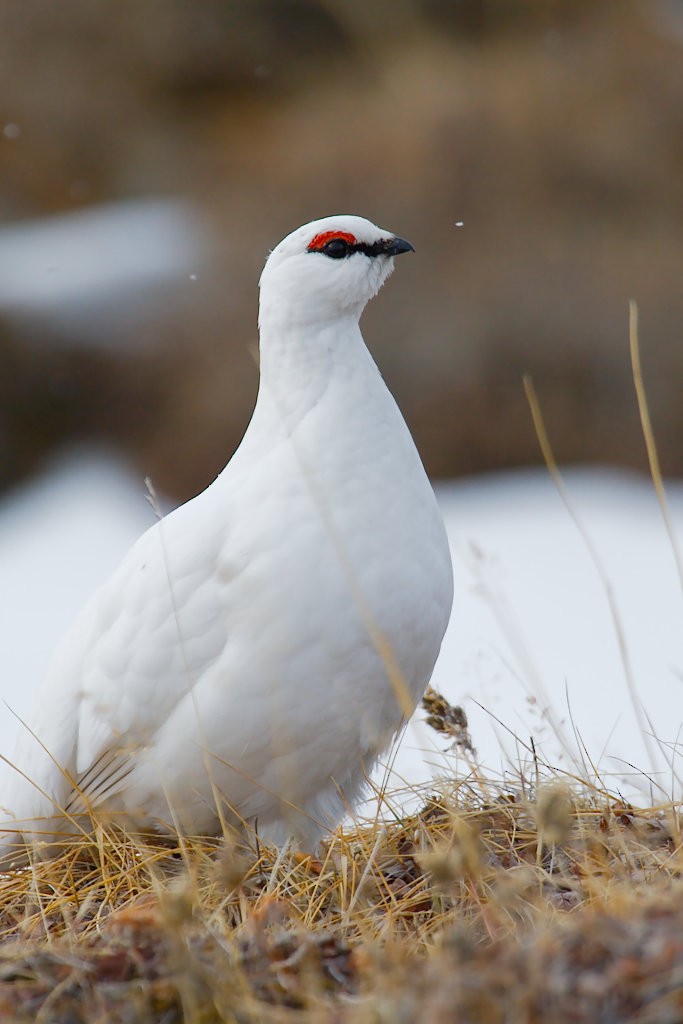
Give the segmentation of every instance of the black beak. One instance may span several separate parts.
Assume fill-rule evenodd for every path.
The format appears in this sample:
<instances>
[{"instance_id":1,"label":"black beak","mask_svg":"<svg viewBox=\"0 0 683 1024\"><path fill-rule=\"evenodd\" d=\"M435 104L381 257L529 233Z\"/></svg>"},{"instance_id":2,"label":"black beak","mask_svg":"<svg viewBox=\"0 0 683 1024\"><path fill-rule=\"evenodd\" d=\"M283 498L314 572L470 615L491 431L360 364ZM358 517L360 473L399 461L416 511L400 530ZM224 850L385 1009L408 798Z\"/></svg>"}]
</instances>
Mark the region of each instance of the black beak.
<instances>
[{"instance_id":1,"label":"black beak","mask_svg":"<svg viewBox=\"0 0 683 1024\"><path fill-rule=\"evenodd\" d=\"M408 252L415 251L411 243L404 239L399 237L395 237L382 242L382 252L387 255L394 256Z\"/></svg>"}]
</instances>

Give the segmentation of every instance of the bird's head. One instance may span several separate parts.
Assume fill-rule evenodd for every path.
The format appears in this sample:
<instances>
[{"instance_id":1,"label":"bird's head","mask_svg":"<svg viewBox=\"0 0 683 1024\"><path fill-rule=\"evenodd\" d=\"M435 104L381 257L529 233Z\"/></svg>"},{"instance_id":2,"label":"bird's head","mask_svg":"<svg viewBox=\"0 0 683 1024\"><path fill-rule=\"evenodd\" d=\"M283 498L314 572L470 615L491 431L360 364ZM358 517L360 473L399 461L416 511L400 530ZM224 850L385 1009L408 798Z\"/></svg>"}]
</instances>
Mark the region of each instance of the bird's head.
<instances>
[{"instance_id":1,"label":"bird's head","mask_svg":"<svg viewBox=\"0 0 683 1024\"><path fill-rule=\"evenodd\" d=\"M332 321L338 318L352 315L358 317L369 300L376 294L392 271L395 255L414 250L410 243L358 216L340 215L317 220L298 228L286 237L270 253L261 276L261 308L260 319L301 324Z\"/></svg>"}]
</instances>

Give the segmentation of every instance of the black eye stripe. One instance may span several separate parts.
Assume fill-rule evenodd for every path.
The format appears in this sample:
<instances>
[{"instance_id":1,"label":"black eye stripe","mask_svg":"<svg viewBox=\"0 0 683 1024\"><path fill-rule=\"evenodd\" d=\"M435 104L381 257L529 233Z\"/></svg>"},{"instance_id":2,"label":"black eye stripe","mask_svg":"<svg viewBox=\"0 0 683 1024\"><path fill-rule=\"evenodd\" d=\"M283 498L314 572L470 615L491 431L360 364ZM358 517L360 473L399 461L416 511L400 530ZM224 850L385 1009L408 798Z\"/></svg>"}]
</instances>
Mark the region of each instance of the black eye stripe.
<instances>
[{"instance_id":1,"label":"black eye stripe","mask_svg":"<svg viewBox=\"0 0 683 1024\"><path fill-rule=\"evenodd\" d=\"M336 259L345 258L356 253L361 253L371 258L387 253L388 244L387 240L380 240L370 244L361 242L357 242L352 244L341 238L332 238L321 249L309 249L309 252L319 252L331 258Z\"/></svg>"},{"instance_id":2,"label":"black eye stripe","mask_svg":"<svg viewBox=\"0 0 683 1024\"><path fill-rule=\"evenodd\" d=\"M360 252L369 257L373 257L386 253L387 244L385 240L381 240L371 244L363 243L357 243L352 247L351 247L354 252Z\"/></svg>"}]
</instances>

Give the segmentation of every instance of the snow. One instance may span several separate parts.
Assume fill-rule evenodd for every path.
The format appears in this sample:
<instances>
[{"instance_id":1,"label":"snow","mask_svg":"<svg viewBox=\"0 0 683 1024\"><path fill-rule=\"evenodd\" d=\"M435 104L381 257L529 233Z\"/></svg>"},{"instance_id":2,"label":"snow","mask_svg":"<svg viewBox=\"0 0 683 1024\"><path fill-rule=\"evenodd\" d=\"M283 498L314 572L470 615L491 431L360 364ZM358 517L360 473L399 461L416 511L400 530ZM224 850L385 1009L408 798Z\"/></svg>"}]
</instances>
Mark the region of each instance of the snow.
<instances>
[{"instance_id":1,"label":"snow","mask_svg":"<svg viewBox=\"0 0 683 1024\"><path fill-rule=\"evenodd\" d=\"M597 768L604 784L660 802L683 789L671 772L683 772L675 753L683 718L683 591L676 561L652 484L642 477L605 470L573 470L564 474L572 511L584 529L584 536L545 471L520 471L446 485L438 490L453 551L456 594L451 622L433 680L434 687L465 707L477 753L489 772L503 773L531 763L530 736L541 760L585 777ZM679 539L683 533L683 486L679 483L667 487L669 506ZM416 757L407 750L399 755L398 764L413 780ZM417 730L419 744L426 746L425 727ZM403 746L411 747L412 724Z\"/></svg>"},{"instance_id":2,"label":"snow","mask_svg":"<svg viewBox=\"0 0 683 1024\"><path fill-rule=\"evenodd\" d=\"M46 218L5 225L0 229L0 311L18 318L44 318L49 324L51 338L61 334L62 345L73 334L73 342L108 344L113 332L102 329L101 318L121 320L138 314L137 303L148 307L202 265L207 244L206 230L197 211L185 201L175 198L147 198L114 202Z\"/></svg>"},{"instance_id":3,"label":"snow","mask_svg":"<svg viewBox=\"0 0 683 1024\"><path fill-rule=\"evenodd\" d=\"M604 580L578 528L545 471L516 472L443 484L437 488L452 546L456 584L453 616L433 680L434 687L466 709L479 764L498 778L531 764L530 736L540 761L585 775L594 765L609 786L658 802L681 793L675 750L683 721L683 593L674 556L651 484L646 479L609 470L572 470L565 475L570 501L603 564ZM86 599L109 574L132 542L155 519L142 482L117 457L89 448L61 456L40 477L0 502L0 607L3 653L2 694L7 706L0 709L0 752L10 755L17 726L13 713L23 716L57 641ZM399 778L414 783L442 771L465 773L471 768L464 757L442 754L448 745L418 718L409 724L394 765ZM672 517L679 537L683 534L683 484L667 487ZM618 628L625 640L626 670L620 649ZM610 609L608 586L613 594L617 625ZM630 672L635 690L632 697L626 677Z\"/></svg>"},{"instance_id":4,"label":"snow","mask_svg":"<svg viewBox=\"0 0 683 1024\"><path fill-rule=\"evenodd\" d=\"M28 711L30 697L47 668L51 653L86 599L113 570L129 546L156 517L146 499L143 481L135 479L119 459L101 452L76 450L52 463L40 477L6 497L0 504L0 620L2 624L2 698L21 717ZM10 753L17 726L7 708L0 707L0 753Z\"/></svg>"}]
</instances>

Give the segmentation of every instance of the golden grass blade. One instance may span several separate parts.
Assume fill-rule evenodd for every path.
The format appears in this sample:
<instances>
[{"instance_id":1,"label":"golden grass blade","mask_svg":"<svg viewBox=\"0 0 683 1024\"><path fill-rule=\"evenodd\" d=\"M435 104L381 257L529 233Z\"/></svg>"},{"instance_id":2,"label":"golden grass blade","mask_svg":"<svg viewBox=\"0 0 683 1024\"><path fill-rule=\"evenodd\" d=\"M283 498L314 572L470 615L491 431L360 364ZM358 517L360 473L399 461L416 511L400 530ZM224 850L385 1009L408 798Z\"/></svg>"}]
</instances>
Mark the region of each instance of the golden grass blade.
<instances>
[{"instance_id":1,"label":"golden grass blade","mask_svg":"<svg viewBox=\"0 0 683 1024\"><path fill-rule=\"evenodd\" d=\"M680 585L683 590L683 561L671 518L662 477L653 429L651 422L641 366L638 327L638 307L635 300L629 300L629 336L632 371L642 430L647 452L651 476L676 564Z\"/></svg>"},{"instance_id":2,"label":"golden grass blade","mask_svg":"<svg viewBox=\"0 0 683 1024\"><path fill-rule=\"evenodd\" d=\"M649 757L652 769L655 770L657 763L655 748L648 726L647 719L639 699L636 682L629 654L624 631L614 591L601 558L589 534L570 500L565 483L555 459L546 429L539 402L531 377L527 374L522 379L535 430L546 466L565 506L580 535L599 578L607 599L611 618L618 644L622 666L632 707Z\"/></svg>"}]
</instances>

